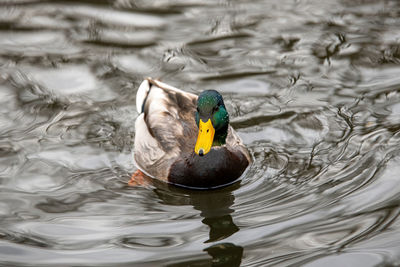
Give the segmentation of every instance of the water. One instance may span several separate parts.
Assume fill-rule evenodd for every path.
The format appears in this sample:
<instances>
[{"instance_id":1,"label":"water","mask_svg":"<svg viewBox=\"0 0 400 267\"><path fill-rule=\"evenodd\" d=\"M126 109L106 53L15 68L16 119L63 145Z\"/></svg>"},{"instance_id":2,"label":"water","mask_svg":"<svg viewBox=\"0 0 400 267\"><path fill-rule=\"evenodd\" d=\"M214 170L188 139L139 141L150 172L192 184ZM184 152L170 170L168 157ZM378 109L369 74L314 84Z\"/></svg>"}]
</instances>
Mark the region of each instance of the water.
<instances>
[{"instance_id":1,"label":"water","mask_svg":"<svg viewBox=\"0 0 400 267\"><path fill-rule=\"evenodd\" d=\"M16 0L1 2L0 10L0 265L79 266L254 266L400 266L400 142L400 1L343 0L219 1L128 1L58 1ZM136 88L147 75L194 93L213 87L223 93L232 122L254 157L254 162L240 183L218 190L205 192L185 190L158 183L145 187L129 187L125 184L136 169L132 160Z\"/></svg>"}]
</instances>

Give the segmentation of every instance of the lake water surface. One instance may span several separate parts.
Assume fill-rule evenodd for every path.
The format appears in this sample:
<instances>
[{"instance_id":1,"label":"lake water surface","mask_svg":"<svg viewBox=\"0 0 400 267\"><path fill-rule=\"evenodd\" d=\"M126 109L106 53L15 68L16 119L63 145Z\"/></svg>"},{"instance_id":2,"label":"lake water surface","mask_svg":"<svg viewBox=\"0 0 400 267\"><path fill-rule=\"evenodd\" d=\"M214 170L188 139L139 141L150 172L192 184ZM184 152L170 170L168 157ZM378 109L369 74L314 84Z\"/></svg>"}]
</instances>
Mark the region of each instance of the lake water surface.
<instances>
[{"instance_id":1,"label":"lake water surface","mask_svg":"<svg viewBox=\"0 0 400 267\"><path fill-rule=\"evenodd\" d=\"M400 2L395 0L300 0L228 1L173 0L59 1L15 0L0 3L0 266L240 266L400 266L400 41ZM212 88L221 91L231 117L231 122L252 154L254 162L240 182L226 188L212 191L191 191L159 183L149 186L129 187L126 183L136 169L132 156L135 132L134 123L136 117L135 96L138 85L148 75L193 93Z\"/></svg>"}]
</instances>

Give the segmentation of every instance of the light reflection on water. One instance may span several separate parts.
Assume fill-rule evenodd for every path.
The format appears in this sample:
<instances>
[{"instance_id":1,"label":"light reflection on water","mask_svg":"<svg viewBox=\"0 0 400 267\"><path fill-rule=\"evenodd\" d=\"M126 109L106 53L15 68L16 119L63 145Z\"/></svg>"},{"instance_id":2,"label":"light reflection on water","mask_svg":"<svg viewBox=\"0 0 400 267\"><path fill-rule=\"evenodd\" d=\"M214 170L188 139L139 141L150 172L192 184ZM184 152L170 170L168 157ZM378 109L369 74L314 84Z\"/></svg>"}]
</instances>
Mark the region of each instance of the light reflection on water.
<instances>
[{"instance_id":1,"label":"light reflection on water","mask_svg":"<svg viewBox=\"0 0 400 267\"><path fill-rule=\"evenodd\" d=\"M248 2L216 1L102 1L46 2L36 1L7 1L0 6L0 262L6 265L120 265L137 264L141 266L264 266L273 265L337 266L347 264L353 266L400 265L399 210L400 188L398 184L399 162L400 82L399 3L395 1L254 1ZM180 189L156 182L149 187L127 187L126 183L135 169L131 153L135 133L134 122L137 115L134 104L136 88L145 76L158 77L168 83L194 93L210 88L219 89L224 96L232 121L254 158L254 162L240 183L218 190L205 192Z\"/></svg>"}]
</instances>

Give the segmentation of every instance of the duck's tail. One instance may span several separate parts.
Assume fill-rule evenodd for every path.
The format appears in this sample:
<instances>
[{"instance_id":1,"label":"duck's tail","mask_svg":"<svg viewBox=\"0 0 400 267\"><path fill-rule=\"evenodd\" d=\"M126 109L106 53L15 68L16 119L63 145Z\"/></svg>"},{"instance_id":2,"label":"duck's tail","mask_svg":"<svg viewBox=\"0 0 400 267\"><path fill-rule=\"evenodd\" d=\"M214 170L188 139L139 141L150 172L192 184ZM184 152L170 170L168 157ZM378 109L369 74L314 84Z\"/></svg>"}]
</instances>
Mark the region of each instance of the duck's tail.
<instances>
[{"instance_id":1,"label":"duck's tail","mask_svg":"<svg viewBox=\"0 0 400 267\"><path fill-rule=\"evenodd\" d=\"M137 92L136 97L136 104L137 110L139 114L144 112L144 107L151 89L153 85L154 86L159 88L167 93L172 91L174 95L175 94L177 93L182 94L189 98L193 101L197 101L197 96L193 94L189 93L164 83L158 80L147 77L140 85ZM175 104L179 104L181 103L177 103Z\"/></svg>"},{"instance_id":2,"label":"duck's tail","mask_svg":"<svg viewBox=\"0 0 400 267\"><path fill-rule=\"evenodd\" d=\"M143 112L145 103L151 87L151 85L148 79L144 79L144 80L140 85L137 92L136 97L136 104L137 110L139 114Z\"/></svg>"}]
</instances>

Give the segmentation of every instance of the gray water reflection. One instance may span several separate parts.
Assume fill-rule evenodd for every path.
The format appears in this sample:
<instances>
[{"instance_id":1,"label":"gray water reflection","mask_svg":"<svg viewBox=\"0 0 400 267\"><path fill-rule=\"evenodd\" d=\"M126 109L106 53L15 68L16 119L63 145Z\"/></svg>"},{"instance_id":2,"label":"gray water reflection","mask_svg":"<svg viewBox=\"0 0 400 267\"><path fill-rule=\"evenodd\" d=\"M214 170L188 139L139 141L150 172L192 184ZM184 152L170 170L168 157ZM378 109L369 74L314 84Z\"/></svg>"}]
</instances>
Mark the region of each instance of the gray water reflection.
<instances>
[{"instance_id":1,"label":"gray water reflection","mask_svg":"<svg viewBox=\"0 0 400 267\"><path fill-rule=\"evenodd\" d=\"M239 227L235 224L231 215L235 211L231 208L234 203L234 198L233 191L237 189L240 185L236 184L227 188L213 191L213 192L196 191L181 189L171 186L164 190L165 186L158 186L156 192L162 203L169 205L174 205L178 206L185 205L192 205L194 209L199 210L202 218L201 222L209 227L209 234L208 239L203 242L206 245L211 242L211 245L202 250L208 253L211 259L184 259L178 262L168 264L168 266L240 266L243 252L243 248L232 243L222 241L239 231Z\"/></svg>"},{"instance_id":2,"label":"gray water reflection","mask_svg":"<svg viewBox=\"0 0 400 267\"><path fill-rule=\"evenodd\" d=\"M398 266L400 261L399 183L400 139L400 36L399 1L338 0L328 1L261 0L257 1L135 1L64 1L17 0L0 3L0 265L43 266L97 265L182 266L339 266ZM151 76L194 93L211 88L221 90L232 122L253 156L254 163L240 182L227 188L209 192L194 192L154 183L146 187L127 187L126 183L135 169L131 153L135 136L134 121L137 116L135 105L136 89L145 76Z\"/></svg>"}]
</instances>

